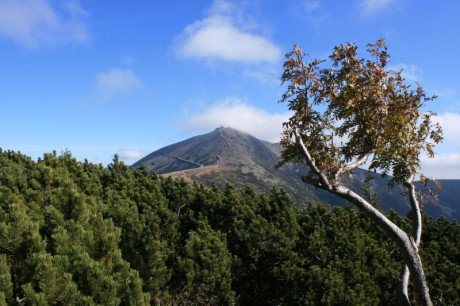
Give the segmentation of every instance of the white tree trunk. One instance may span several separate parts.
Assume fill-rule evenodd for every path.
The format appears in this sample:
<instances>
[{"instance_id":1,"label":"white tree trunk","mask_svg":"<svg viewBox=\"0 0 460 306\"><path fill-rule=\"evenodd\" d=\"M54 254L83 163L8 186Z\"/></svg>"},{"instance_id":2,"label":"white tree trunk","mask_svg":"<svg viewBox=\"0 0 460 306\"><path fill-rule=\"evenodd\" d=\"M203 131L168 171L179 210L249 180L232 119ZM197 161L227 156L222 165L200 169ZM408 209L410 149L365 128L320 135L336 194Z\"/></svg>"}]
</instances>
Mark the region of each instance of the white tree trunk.
<instances>
[{"instance_id":1,"label":"white tree trunk","mask_svg":"<svg viewBox=\"0 0 460 306\"><path fill-rule=\"evenodd\" d=\"M413 176L407 180L404 185L409 191L409 198L411 207L412 215L412 237L414 240L415 246L418 248L420 244L422 231L422 217L419 202L417 198L416 189L413 183ZM408 290L410 273L408 266L404 264L401 271L400 278L400 293L402 301L407 305L410 305L410 302Z\"/></svg>"},{"instance_id":2,"label":"white tree trunk","mask_svg":"<svg viewBox=\"0 0 460 306\"><path fill-rule=\"evenodd\" d=\"M330 191L335 194L350 201L352 203L386 232L399 246L404 256L405 262L409 271L412 275L414 287L419 303L426 306L432 306L432 304L421 260L418 253L418 248L414 239L405 232L359 195L344 186L336 186ZM408 278L409 274L410 273L406 273Z\"/></svg>"},{"instance_id":3,"label":"white tree trunk","mask_svg":"<svg viewBox=\"0 0 460 306\"><path fill-rule=\"evenodd\" d=\"M345 186L341 183L341 175L358 167L364 163L367 158L367 153L357 160L351 163L338 168L331 180L318 166L303 142L300 130L295 130L295 136L296 142L300 147L309 167L319 178L317 181L312 181L315 186L324 189L345 199L352 203L375 223L379 226L397 243L401 250L404 257L405 265L408 269L408 273L403 269L401 276L400 291L403 295L402 302L410 305L407 291L409 275L412 274L414 287L418 301L421 305L428 306L432 306L432 304L421 260L418 253L418 245L420 241L421 231L421 216L413 182L413 174L406 182L406 186L410 192L411 206L414 211L413 236L409 235L390 220L361 196Z\"/></svg>"}]
</instances>

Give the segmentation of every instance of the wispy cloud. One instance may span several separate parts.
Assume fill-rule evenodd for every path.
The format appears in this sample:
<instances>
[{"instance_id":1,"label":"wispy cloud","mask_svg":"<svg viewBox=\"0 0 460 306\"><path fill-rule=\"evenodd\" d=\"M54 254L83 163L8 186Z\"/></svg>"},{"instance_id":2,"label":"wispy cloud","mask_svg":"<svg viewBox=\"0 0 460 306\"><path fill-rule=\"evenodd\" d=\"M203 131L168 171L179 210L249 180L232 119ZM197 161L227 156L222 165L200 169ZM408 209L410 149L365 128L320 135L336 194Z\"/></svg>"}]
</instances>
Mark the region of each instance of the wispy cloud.
<instances>
[{"instance_id":1,"label":"wispy cloud","mask_svg":"<svg viewBox=\"0 0 460 306\"><path fill-rule=\"evenodd\" d=\"M75 0L66 0L55 2L43 0L0 0L0 36L14 41L19 44L29 47L36 47L66 43L79 43L88 41L91 36L85 21L89 15L82 7L79 1Z\"/></svg>"},{"instance_id":2,"label":"wispy cloud","mask_svg":"<svg viewBox=\"0 0 460 306\"><path fill-rule=\"evenodd\" d=\"M452 88L437 88L433 90L433 94L439 97L444 98L454 98L457 94L457 90Z\"/></svg>"},{"instance_id":3,"label":"wispy cloud","mask_svg":"<svg viewBox=\"0 0 460 306\"><path fill-rule=\"evenodd\" d=\"M119 94L124 94L132 92L139 90L142 86L141 82L134 72L128 69L113 68L106 72L101 72L96 75L96 87L98 95L98 100L106 101L111 99L115 96Z\"/></svg>"},{"instance_id":4,"label":"wispy cloud","mask_svg":"<svg viewBox=\"0 0 460 306\"><path fill-rule=\"evenodd\" d=\"M265 67L263 68L256 69L252 69L248 68L243 71L243 77L257 80L261 83L273 85L280 85L281 81L279 76L282 74L273 67Z\"/></svg>"},{"instance_id":5,"label":"wispy cloud","mask_svg":"<svg viewBox=\"0 0 460 306\"><path fill-rule=\"evenodd\" d=\"M229 1L215 1L209 12L209 16L201 20L195 22L187 26L181 35L176 38L175 45L175 51L178 56L186 58L193 58L209 60L219 60L248 63L258 63L262 62L275 63L281 58L281 51L279 47L269 39L261 35L248 31L242 25L242 21L238 22L235 17L233 7Z\"/></svg>"},{"instance_id":6,"label":"wispy cloud","mask_svg":"<svg viewBox=\"0 0 460 306\"><path fill-rule=\"evenodd\" d=\"M460 153L443 153L437 155L431 159L425 156L421 158L422 169L422 173L428 177L431 177L435 179L460 179Z\"/></svg>"},{"instance_id":7,"label":"wispy cloud","mask_svg":"<svg viewBox=\"0 0 460 306\"><path fill-rule=\"evenodd\" d=\"M282 123L287 121L290 116L288 113L270 113L265 110L256 107L241 99L229 97L217 102L210 107L204 109L200 112L193 114L184 122L184 127L190 130L210 130L220 126L231 127L244 131L264 140L275 142L280 140L282 129Z\"/></svg>"},{"instance_id":8,"label":"wispy cloud","mask_svg":"<svg viewBox=\"0 0 460 306\"><path fill-rule=\"evenodd\" d=\"M300 17L301 15L305 16L307 14L316 14L322 9L323 5L322 0L294 0L292 1L291 1L288 8L289 8L290 12L295 14L295 15Z\"/></svg>"},{"instance_id":9,"label":"wispy cloud","mask_svg":"<svg viewBox=\"0 0 460 306\"><path fill-rule=\"evenodd\" d=\"M391 3L395 1L392 0L361 0L357 3L360 9L364 15L371 15L377 12L390 6Z\"/></svg>"},{"instance_id":10,"label":"wispy cloud","mask_svg":"<svg viewBox=\"0 0 460 306\"><path fill-rule=\"evenodd\" d=\"M322 28L324 23L330 22L330 12L325 7L325 0L291 0L288 5L288 9L292 15L296 18L300 20L305 20L309 22L314 28L318 30Z\"/></svg>"},{"instance_id":11,"label":"wispy cloud","mask_svg":"<svg viewBox=\"0 0 460 306\"><path fill-rule=\"evenodd\" d=\"M307 12L311 12L316 10L321 7L321 0L311 0L307 1L302 1L302 5L305 11L306 10Z\"/></svg>"},{"instance_id":12,"label":"wispy cloud","mask_svg":"<svg viewBox=\"0 0 460 306\"><path fill-rule=\"evenodd\" d=\"M134 65L137 61L134 57L128 56L126 56L122 58L121 62L126 65L131 66L129 65Z\"/></svg>"},{"instance_id":13,"label":"wispy cloud","mask_svg":"<svg viewBox=\"0 0 460 306\"><path fill-rule=\"evenodd\" d=\"M146 155L143 151L139 150L138 150L124 149L126 150L121 150L117 153L120 157L120 159L126 162L135 162L139 160L145 156Z\"/></svg>"},{"instance_id":14,"label":"wispy cloud","mask_svg":"<svg viewBox=\"0 0 460 306\"><path fill-rule=\"evenodd\" d=\"M444 146L448 146L454 149L460 150L460 114L456 113L445 113L432 117L435 121L439 122L443 130L443 135L444 139L443 143Z\"/></svg>"},{"instance_id":15,"label":"wispy cloud","mask_svg":"<svg viewBox=\"0 0 460 306\"><path fill-rule=\"evenodd\" d=\"M460 122L460 114L456 113L445 113L434 117L433 118L434 121L439 122L443 129L443 135L444 139L443 143L439 144L435 151L440 152L431 159L424 155L421 159L422 172L428 176L435 178L446 179L460 179L460 153L458 153L460 150L460 125L457 123Z\"/></svg>"},{"instance_id":16,"label":"wispy cloud","mask_svg":"<svg viewBox=\"0 0 460 306\"><path fill-rule=\"evenodd\" d=\"M402 77L404 77L407 81L414 82L421 82L423 73L423 69L415 65L410 65L402 63L398 63L389 67L390 70L398 71L396 72L402 71Z\"/></svg>"}]
</instances>

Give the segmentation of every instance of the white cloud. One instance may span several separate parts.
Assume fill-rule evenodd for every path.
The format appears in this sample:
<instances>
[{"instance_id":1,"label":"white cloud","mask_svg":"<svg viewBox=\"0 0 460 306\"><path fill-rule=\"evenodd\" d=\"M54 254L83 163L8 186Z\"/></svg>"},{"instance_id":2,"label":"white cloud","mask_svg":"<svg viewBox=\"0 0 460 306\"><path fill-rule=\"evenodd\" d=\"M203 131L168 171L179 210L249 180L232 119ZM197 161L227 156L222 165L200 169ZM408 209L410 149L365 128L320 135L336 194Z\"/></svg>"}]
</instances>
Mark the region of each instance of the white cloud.
<instances>
[{"instance_id":1,"label":"white cloud","mask_svg":"<svg viewBox=\"0 0 460 306\"><path fill-rule=\"evenodd\" d=\"M36 47L44 45L52 45L60 43L65 43L74 42L78 43L88 41L91 36L84 20L89 14L82 9L79 1L75 0L65 0L53 3L59 3L52 6L51 1L41 0L0 0L0 35L28 47Z\"/></svg>"},{"instance_id":2,"label":"white cloud","mask_svg":"<svg viewBox=\"0 0 460 306\"><path fill-rule=\"evenodd\" d=\"M438 154L432 159L426 157L422 157L421 160L422 172L425 176L434 178L435 179L460 179L460 153L447 153L443 154Z\"/></svg>"},{"instance_id":3,"label":"white cloud","mask_svg":"<svg viewBox=\"0 0 460 306\"><path fill-rule=\"evenodd\" d=\"M130 56L126 56L122 58L122 63L129 66L132 65L134 65L137 61L136 59Z\"/></svg>"},{"instance_id":4,"label":"white cloud","mask_svg":"<svg viewBox=\"0 0 460 306\"><path fill-rule=\"evenodd\" d=\"M321 1L319 0L310 0L312 1L307 1L303 2L303 6L304 8L307 12L311 12L316 10L321 7Z\"/></svg>"},{"instance_id":5,"label":"white cloud","mask_svg":"<svg viewBox=\"0 0 460 306\"><path fill-rule=\"evenodd\" d=\"M257 80L262 83L274 85L280 85L281 83L280 79L279 78L280 73L278 73L278 71L272 67L264 67L266 68L254 69L245 69L243 72L243 76L247 78L249 78Z\"/></svg>"},{"instance_id":6,"label":"white cloud","mask_svg":"<svg viewBox=\"0 0 460 306\"><path fill-rule=\"evenodd\" d=\"M448 146L459 151L460 147L460 114L456 113L445 113L433 117L433 120L439 122L443 130L443 138L444 136L443 146Z\"/></svg>"},{"instance_id":7,"label":"white cloud","mask_svg":"<svg viewBox=\"0 0 460 306\"><path fill-rule=\"evenodd\" d=\"M232 127L251 134L257 138L273 142L278 142L281 136L282 128L282 123L287 121L290 116L289 113L280 114L278 113L270 113L265 110L255 107L244 101L237 98L229 97L215 104L199 113L193 115L184 123L184 127L191 130L200 129L210 130L220 126Z\"/></svg>"},{"instance_id":8,"label":"white cloud","mask_svg":"<svg viewBox=\"0 0 460 306\"><path fill-rule=\"evenodd\" d=\"M208 12L210 16L211 15L230 14L234 13L235 7L229 1L223 0L215 0L212 5Z\"/></svg>"},{"instance_id":9,"label":"white cloud","mask_svg":"<svg viewBox=\"0 0 460 306\"><path fill-rule=\"evenodd\" d=\"M118 94L128 93L133 92L141 88L142 84L136 75L129 69L122 69L114 68L106 72L101 72L96 75L96 85L99 97L97 97L101 100L110 100L114 96Z\"/></svg>"},{"instance_id":10,"label":"white cloud","mask_svg":"<svg viewBox=\"0 0 460 306\"><path fill-rule=\"evenodd\" d=\"M295 1L291 1L289 6L289 10L297 16L304 16L304 19L306 14L316 14L321 10L323 6L322 4L322 0L293 0Z\"/></svg>"},{"instance_id":11,"label":"white cloud","mask_svg":"<svg viewBox=\"0 0 460 306\"><path fill-rule=\"evenodd\" d=\"M139 160L145 156L146 155L143 151L137 150L131 150L127 149L129 150L122 150L118 152L118 156L119 155L121 160L126 161L135 161Z\"/></svg>"},{"instance_id":12,"label":"white cloud","mask_svg":"<svg viewBox=\"0 0 460 306\"><path fill-rule=\"evenodd\" d=\"M386 8L394 1L392 0L362 0L359 2L359 6L362 11L365 15L369 15Z\"/></svg>"},{"instance_id":13,"label":"white cloud","mask_svg":"<svg viewBox=\"0 0 460 306\"><path fill-rule=\"evenodd\" d=\"M175 51L178 56L188 58L219 60L248 63L259 63L264 62L277 63L282 54L280 48L267 38L247 31L241 26L237 25L231 4L228 1L216 1L210 11L210 15L206 18L195 22L187 26L181 35L176 38L175 47Z\"/></svg>"},{"instance_id":14,"label":"white cloud","mask_svg":"<svg viewBox=\"0 0 460 306\"><path fill-rule=\"evenodd\" d=\"M302 23L306 21L312 26L314 30L318 33L322 32L326 27L326 25L334 22L333 20L332 11L327 8L327 1L323 0L290 0L287 8L291 15L295 18L302 22ZM329 56L329 52L326 56Z\"/></svg>"},{"instance_id":15,"label":"white cloud","mask_svg":"<svg viewBox=\"0 0 460 306\"><path fill-rule=\"evenodd\" d=\"M449 98L447 99L454 98L457 94L457 90L452 88L437 88L433 90L433 94L439 97L444 98Z\"/></svg>"},{"instance_id":16,"label":"white cloud","mask_svg":"<svg viewBox=\"0 0 460 306\"><path fill-rule=\"evenodd\" d=\"M443 130L443 135L444 139L443 143L439 144L435 150L437 153L434 158L431 159L426 156L422 156L421 161L422 173L430 177L442 179L460 179L460 120L460 114L454 113L445 113L434 117L433 118L434 121L439 122Z\"/></svg>"},{"instance_id":17,"label":"white cloud","mask_svg":"<svg viewBox=\"0 0 460 306\"><path fill-rule=\"evenodd\" d=\"M402 71L401 75L404 78L408 81L413 82L421 82L423 72L421 68L415 65L408 65L403 63L399 63L397 64L389 67L389 69L397 72Z\"/></svg>"}]
</instances>

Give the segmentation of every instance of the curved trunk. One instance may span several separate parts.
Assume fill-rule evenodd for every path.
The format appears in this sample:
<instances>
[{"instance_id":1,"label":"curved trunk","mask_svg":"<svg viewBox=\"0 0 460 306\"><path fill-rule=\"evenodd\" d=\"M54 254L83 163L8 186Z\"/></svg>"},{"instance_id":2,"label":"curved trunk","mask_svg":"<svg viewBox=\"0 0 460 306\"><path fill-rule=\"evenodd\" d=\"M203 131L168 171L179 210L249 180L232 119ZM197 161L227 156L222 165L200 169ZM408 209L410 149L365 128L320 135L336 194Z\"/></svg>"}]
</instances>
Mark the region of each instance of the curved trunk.
<instances>
[{"instance_id":1,"label":"curved trunk","mask_svg":"<svg viewBox=\"0 0 460 306\"><path fill-rule=\"evenodd\" d=\"M401 270L399 287L400 293L399 291L400 298L402 305L409 306L411 305L409 297L408 289L410 272L408 267L406 263L403 263Z\"/></svg>"},{"instance_id":2,"label":"curved trunk","mask_svg":"<svg viewBox=\"0 0 460 306\"><path fill-rule=\"evenodd\" d=\"M419 204L416 193L416 189L413 183L413 176L403 185L409 190L409 198L411 207L412 215L412 237L414 240L415 246L418 248L420 244L422 231L422 218ZM400 278L400 293L402 301L405 305L410 305L408 290L409 281L410 273L408 266L404 264L401 271Z\"/></svg>"},{"instance_id":3,"label":"curved trunk","mask_svg":"<svg viewBox=\"0 0 460 306\"><path fill-rule=\"evenodd\" d=\"M432 304L421 260L418 252L418 248L415 240L364 199L362 197L351 190L343 186L336 186L330 191L335 194L350 201L352 203L386 232L399 246L403 254L406 265L409 271L412 275L414 287L418 300L421 305L432 306ZM421 226L415 229L421 233ZM408 277L410 273L405 273ZM406 303L409 303L408 298Z\"/></svg>"},{"instance_id":4,"label":"curved trunk","mask_svg":"<svg viewBox=\"0 0 460 306\"><path fill-rule=\"evenodd\" d=\"M362 197L341 184L341 175L363 164L367 158L367 154L350 164L344 165L337 170L332 180L320 170L303 142L300 130L296 129L295 134L296 142L300 147L310 169L318 176L318 180L312 180L310 183L320 188L324 189L345 199L352 203L386 232L399 246L402 252L408 272L403 269L400 290L403 296L402 300L404 304L411 305L407 293L407 286L410 272L413 276L414 287L419 303L426 306L432 306L432 304L421 260L418 253L418 244L420 240L421 232L421 215L419 210L415 192L415 186L412 184L414 176L412 175L405 183L410 190L411 200L411 204L414 210L414 216L413 237L409 235L390 220L377 209L370 204Z\"/></svg>"}]
</instances>

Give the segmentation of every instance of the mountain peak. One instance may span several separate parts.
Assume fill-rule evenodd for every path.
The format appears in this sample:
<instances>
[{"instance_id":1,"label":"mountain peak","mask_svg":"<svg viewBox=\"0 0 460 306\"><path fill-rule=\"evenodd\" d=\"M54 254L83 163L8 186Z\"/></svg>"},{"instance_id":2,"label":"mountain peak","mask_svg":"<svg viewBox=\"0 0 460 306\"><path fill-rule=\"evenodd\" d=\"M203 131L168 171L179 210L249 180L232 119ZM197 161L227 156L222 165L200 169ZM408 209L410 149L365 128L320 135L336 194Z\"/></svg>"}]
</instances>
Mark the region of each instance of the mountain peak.
<instances>
[{"instance_id":1,"label":"mountain peak","mask_svg":"<svg viewBox=\"0 0 460 306\"><path fill-rule=\"evenodd\" d=\"M221 126L217 128L212 132L209 134L215 133L221 136L221 137L240 138L246 138L248 137L252 138L256 138L250 134L240 130L230 127L225 127Z\"/></svg>"},{"instance_id":2,"label":"mountain peak","mask_svg":"<svg viewBox=\"0 0 460 306\"><path fill-rule=\"evenodd\" d=\"M178 143L167 146L148 155L137 162L132 166L137 167L142 163L145 164L150 171L154 171L158 173L167 173L223 164L227 165L238 163L243 160L273 161L277 157L266 143L245 132L233 128L220 126L210 133L193 137Z\"/></svg>"},{"instance_id":3,"label":"mountain peak","mask_svg":"<svg viewBox=\"0 0 460 306\"><path fill-rule=\"evenodd\" d=\"M211 132L201 135L167 146L152 153L135 163L133 167L139 167L142 162L148 170L161 174L165 174L175 177L181 177L189 181L199 181L207 183L213 183L222 186L230 182L236 186L242 188L247 186L259 191L269 192L272 187L283 188L294 193L293 182L289 183L285 182L289 169L277 170L274 166L278 160L279 149L273 144L260 140L249 134L234 128L220 126ZM291 179L298 184L302 184L297 174Z\"/></svg>"}]
</instances>

